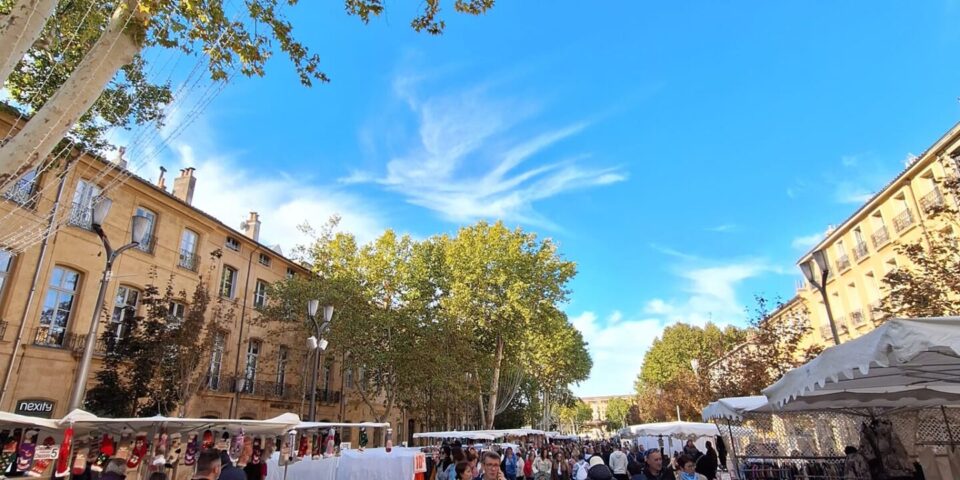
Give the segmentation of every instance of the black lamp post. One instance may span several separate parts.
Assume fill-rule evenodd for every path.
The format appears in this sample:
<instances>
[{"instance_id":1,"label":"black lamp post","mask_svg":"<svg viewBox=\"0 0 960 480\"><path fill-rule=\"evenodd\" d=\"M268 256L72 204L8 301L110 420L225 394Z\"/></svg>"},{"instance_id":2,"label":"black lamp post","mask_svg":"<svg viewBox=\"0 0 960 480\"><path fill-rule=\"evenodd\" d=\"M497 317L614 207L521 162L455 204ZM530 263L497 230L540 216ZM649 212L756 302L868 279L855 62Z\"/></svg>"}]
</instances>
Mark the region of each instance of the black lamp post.
<instances>
[{"instance_id":1,"label":"black lamp post","mask_svg":"<svg viewBox=\"0 0 960 480\"><path fill-rule=\"evenodd\" d=\"M807 281L817 289L821 294L824 303L829 325L831 329L832 334L835 345L839 345L840 341L838 331L833 316L826 289L826 285L830 270L826 252L822 250L817 250L812 253L812 259L799 265ZM814 262L820 271L820 276L819 280L815 277L813 269Z\"/></svg>"},{"instance_id":2,"label":"black lamp post","mask_svg":"<svg viewBox=\"0 0 960 480\"><path fill-rule=\"evenodd\" d=\"M319 323L316 317L319 309L319 300L310 300L308 303L308 316L314 326L315 334L307 339L307 348L313 352L315 356L310 383L310 403L308 421L316 421L316 402L317 380L321 362L321 353L325 350L328 345L327 340L321 338L323 332L329 325L334 310L332 306L323 306L323 323Z\"/></svg>"}]
</instances>

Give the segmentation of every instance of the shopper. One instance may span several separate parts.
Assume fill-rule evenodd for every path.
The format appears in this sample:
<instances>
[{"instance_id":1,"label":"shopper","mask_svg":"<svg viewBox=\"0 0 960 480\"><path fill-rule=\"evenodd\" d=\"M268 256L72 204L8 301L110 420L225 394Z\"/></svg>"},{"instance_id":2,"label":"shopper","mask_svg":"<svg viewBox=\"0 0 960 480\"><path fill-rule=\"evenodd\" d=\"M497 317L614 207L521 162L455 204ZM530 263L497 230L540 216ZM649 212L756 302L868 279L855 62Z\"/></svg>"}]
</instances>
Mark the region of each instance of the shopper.
<instances>
[{"instance_id":1,"label":"shopper","mask_svg":"<svg viewBox=\"0 0 960 480\"><path fill-rule=\"evenodd\" d=\"M501 460L499 454L493 451L485 451L480 458L480 466L482 470L482 474L479 478L482 480L504 480L504 474L501 472L500 467Z\"/></svg>"},{"instance_id":2,"label":"shopper","mask_svg":"<svg viewBox=\"0 0 960 480\"><path fill-rule=\"evenodd\" d=\"M193 476L193 480L214 480L218 479L221 472L221 467L220 452L214 449L207 449L200 453L196 463L196 470Z\"/></svg>"},{"instance_id":3,"label":"shopper","mask_svg":"<svg viewBox=\"0 0 960 480\"><path fill-rule=\"evenodd\" d=\"M717 472L719 465L718 453L714 448L711 442L707 440L706 445L706 453L696 460L696 472L704 476L709 480L715 480L717 477Z\"/></svg>"},{"instance_id":4,"label":"shopper","mask_svg":"<svg viewBox=\"0 0 960 480\"><path fill-rule=\"evenodd\" d=\"M535 459L534 453L531 449L527 454L522 470L523 474L525 480L533 480L534 475L533 470Z\"/></svg>"},{"instance_id":5,"label":"shopper","mask_svg":"<svg viewBox=\"0 0 960 480\"><path fill-rule=\"evenodd\" d=\"M126 465L126 461L118 458L114 458L107 464L102 475L100 477L101 480L124 480L127 468Z\"/></svg>"},{"instance_id":6,"label":"shopper","mask_svg":"<svg viewBox=\"0 0 960 480\"><path fill-rule=\"evenodd\" d=\"M705 476L696 472L696 461L689 455L684 454L677 458L677 466L679 471L678 480L707 480Z\"/></svg>"},{"instance_id":7,"label":"shopper","mask_svg":"<svg viewBox=\"0 0 960 480\"><path fill-rule=\"evenodd\" d=\"M614 476L617 480L628 480L627 467L629 462L626 454L623 450L623 446L621 446L611 453L609 466Z\"/></svg>"},{"instance_id":8,"label":"shopper","mask_svg":"<svg viewBox=\"0 0 960 480\"><path fill-rule=\"evenodd\" d=\"M462 461L454 465L454 471L456 476L456 480L474 480L475 476L475 473L472 466L466 461Z\"/></svg>"},{"instance_id":9,"label":"shopper","mask_svg":"<svg viewBox=\"0 0 960 480\"><path fill-rule=\"evenodd\" d=\"M673 480L673 475L669 468L665 468L662 455L659 450L651 449L646 452L645 464L642 473L639 477L639 480Z\"/></svg>"},{"instance_id":10,"label":"shopper","mask_svg":"<svg viewBox=\"0 0 960 480\"><path fill-rule=\"evenodd\" d=\"M512 447L508 447L505 452L502 462L502 470L506 479L509 480L516 480L518 473L522 473L522 467L518 463L518 458L514 453ZM522 460L520 460L521 464Z\"/></svg>"},{"instance_id":11,"label":"shopper","mask_svg":"<svg viewBox=\"0 0 960 480\"><path fill-rule=\"evenodd\" d=\"M692 439L688 439L682 453L689 456L695 461L700 457L703 453L697 448Z\"/></svg>"},{"instance_id":12,"label":"shopper","mask_svg":"<svg viewBox=\"0 0 960 480\"><path fill-rule=\"evenodd\" d=\"M552 463L548 456L547 448L540 449L540 456L534 461L533 468L533 472L534 480L552 480L551 477Z\"/></svg>"}]
</instances>

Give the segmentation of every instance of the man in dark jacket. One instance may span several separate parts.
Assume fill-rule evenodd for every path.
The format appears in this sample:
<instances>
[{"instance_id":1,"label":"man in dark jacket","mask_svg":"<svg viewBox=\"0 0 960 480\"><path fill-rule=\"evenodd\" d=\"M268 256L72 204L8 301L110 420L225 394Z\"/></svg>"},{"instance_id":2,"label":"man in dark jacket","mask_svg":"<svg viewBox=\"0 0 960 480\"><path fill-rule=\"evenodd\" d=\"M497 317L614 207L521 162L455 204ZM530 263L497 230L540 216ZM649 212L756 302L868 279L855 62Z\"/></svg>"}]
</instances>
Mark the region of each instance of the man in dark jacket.
<instances>
[{"instance_id":1,"label":"man in dark jacket","mask_svg":"<svg viewBox=\"0 0 960 480\"><path fill-rule=\"evenodd\" d=\"M232 462L226 450L220 451L221 468L220 475L217 480L248 480L243 470L235 466Z\"/></svg>"},{"instance_id":2,"label":"man in dark jacket","mask_svg":"<svg viewBox=\"0 0 960 480\"><path fill-rule=\"evenodd\" d=\"M639 477L640 480L672 480L675 478L671 469L664 464L662 455L660 451L655 449L647 450L643 472Z\"/></svg>"}]
</instances>

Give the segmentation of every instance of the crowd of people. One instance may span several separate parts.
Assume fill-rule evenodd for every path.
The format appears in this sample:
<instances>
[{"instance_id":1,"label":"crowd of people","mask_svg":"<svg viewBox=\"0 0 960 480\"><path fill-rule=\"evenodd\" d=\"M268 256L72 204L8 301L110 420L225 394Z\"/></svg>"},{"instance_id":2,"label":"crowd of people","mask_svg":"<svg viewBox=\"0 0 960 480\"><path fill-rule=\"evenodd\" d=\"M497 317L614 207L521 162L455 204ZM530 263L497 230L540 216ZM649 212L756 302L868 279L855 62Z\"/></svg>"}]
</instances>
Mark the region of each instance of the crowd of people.
<instances>
[{"instance_id":1,"label":"crowd of people","mask_svg":"<svg viewBox=\"0 0 960 480\"><path fill-rule=\"evenodd\" d=\"M718 455L711 442L706 442L706 452L702 452L689 440L681 453L666 457L660 449L642 450L639 446L606 441L595 442L572 442L548 444L538 448L532 445L504 448L493 446L486 450L473 446L466 446L459 443L445 444L440 447L427 478L433 480L717 480L720 463Z\"/></svg>"}]
</instances>

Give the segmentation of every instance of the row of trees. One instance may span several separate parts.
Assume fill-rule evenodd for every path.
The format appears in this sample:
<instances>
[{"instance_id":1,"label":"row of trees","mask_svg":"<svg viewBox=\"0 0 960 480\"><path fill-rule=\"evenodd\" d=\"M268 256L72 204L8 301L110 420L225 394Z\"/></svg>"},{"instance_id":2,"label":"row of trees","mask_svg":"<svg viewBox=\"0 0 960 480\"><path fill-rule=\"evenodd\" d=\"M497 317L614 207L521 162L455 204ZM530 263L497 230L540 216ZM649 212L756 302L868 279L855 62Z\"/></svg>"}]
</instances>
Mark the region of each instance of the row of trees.
<instances>
[{"instance_id":1,"label":"row of trees","mask_svg":"<svg viewBox=\"0 0 960 480\"><path fill-rule=\"evenodd\" d=\"M554 243L521 230L483 222L459 230L455 236L441 235L419 241L389 230L368 244L361 245L351 233L336 232L337 218L318 229L304 228L315 240L295 254L310 265L315 275L309 278L293 278L274 284L261 318L284 329L299 325L309 335L313 325L304 323L306 302L313 297L337 309L327 336L346 370L353 371L358 399L367 405L377 418L385 419L401 407L439 428L474 426L493 428L499 415L512 410L512 418L521 423L539 423L550 406L568 399L568 385L586 379L592 364L583 338L559 308L569 294L567 284L575 273L575 264L560 257ZM538 405L541 416L524 407Z\"/></svg>"}]
</instances>

